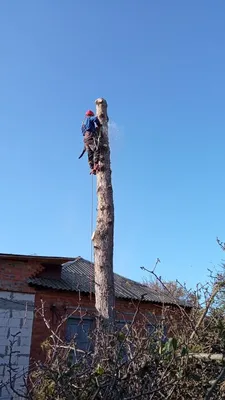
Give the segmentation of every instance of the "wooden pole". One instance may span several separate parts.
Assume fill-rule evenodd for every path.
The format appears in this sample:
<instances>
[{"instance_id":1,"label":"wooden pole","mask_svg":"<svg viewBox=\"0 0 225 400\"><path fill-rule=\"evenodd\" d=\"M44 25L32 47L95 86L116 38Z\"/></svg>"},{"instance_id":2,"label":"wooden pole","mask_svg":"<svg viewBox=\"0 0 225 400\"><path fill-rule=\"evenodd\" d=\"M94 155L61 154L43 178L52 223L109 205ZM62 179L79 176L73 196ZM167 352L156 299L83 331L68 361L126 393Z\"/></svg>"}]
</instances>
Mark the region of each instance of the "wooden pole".
<instances>
[{"instance_id":1,"label":"wooden pole","mask_svg":"<svg viewBox=\"0 0 225 400\"><path fill-rule=\"evenodd\" d=\"M114 277L113 272L113 258L114 236L114 214L113 191L111 177L110 152L108 133L108 125L107 104L106 100L100 98L95 101L96 105L96 113L102 125L101 130L101 145L100 170L97 174L97 198L98 202L97 211L97 218L96 229L92 237L94 248L95 283L95 304L99 317L102 317L108 324L113 324L114 320L115 306Z\"/></svg>"}]
</instances>

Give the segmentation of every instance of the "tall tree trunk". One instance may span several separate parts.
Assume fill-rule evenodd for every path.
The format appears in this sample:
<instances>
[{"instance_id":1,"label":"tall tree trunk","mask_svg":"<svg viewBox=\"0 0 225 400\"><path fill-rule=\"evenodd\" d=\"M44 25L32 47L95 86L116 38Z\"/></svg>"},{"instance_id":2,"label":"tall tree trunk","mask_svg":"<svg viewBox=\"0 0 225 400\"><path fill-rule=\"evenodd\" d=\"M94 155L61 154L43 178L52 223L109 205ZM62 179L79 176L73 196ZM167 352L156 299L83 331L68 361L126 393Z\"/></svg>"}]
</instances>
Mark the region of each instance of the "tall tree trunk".
<instances>
[{"instance_id":1,"label":"tall tree trunk","mask_svg":"<svg viewBox=\"0 0 225 400\"><path fill-rule=\"evenodd\" d=\"M97 213L97 220L96 229L92 237L94 248L95 283L95 305L99 315L101 317L107 322L111 324L114 320L115 306L114 277L113 272L113 258L114 236L114 214L113 191L111 177L110 155L110 151L108 133L108 125L107 104L106 100L100 98L96 100L96 113L102 125L101 130L101 151L102 163L99 163L102 167L97 174L97 196L98 200Z\"/></svg>"}]
</instances>

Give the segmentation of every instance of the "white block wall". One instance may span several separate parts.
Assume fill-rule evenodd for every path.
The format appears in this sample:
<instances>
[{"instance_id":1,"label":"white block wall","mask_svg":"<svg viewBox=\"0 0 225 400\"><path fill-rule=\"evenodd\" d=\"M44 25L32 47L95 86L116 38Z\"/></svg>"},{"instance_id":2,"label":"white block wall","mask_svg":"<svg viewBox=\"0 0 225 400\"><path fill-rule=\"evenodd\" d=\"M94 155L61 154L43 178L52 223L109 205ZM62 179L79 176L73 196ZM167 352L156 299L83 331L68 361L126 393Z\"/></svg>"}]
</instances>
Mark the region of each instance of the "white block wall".
<instances>
[{"instance_id":1,"label":"white block wall","mask_svg":"<svg viewBox=\"0 0 225 400\"><path fill-rule=\"evenodd\" d=\"M34 307L34 295L21 293L8 292L0 291L0 400L17 400L21 398L10 389L10 378L8 369L10 348L10 340L13 340L12 335L18 334L16 337L16 342L12 349L17 352L13 354L12 359L16 371L11 373L12 383L14 380L14 388L21 393L24 389L23 379L24 375L28 371L30 351L33 321Z\"/></svg>"}]
</instances>

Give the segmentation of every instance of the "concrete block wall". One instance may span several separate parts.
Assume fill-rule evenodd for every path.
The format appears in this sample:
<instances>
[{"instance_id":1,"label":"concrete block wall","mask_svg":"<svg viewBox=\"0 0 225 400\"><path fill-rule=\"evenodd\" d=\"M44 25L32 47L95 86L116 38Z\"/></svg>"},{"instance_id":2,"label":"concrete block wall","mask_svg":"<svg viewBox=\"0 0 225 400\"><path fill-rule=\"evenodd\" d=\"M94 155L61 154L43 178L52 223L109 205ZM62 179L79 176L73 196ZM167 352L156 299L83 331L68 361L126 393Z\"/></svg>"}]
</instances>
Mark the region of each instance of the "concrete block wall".
<instances>
[{"instance_id":1,"label":"concrete block wall","mask_svg":"<svg viewBox=\"0 0 225 400\"><path fill-rule=\"evenodd\" d=\"M9 360L9 356L11 352L10 345L10 341L14 341L13 351L16 351L12 355L12 360L14 370L11 374L11 380L13 383L15 389L20 392L23 392L24 388L24 382L23 384L24 375L28 372L30 352L32 332L34 312L34 294L30 294L15 292L0 291L0 400L19 400L20 396L16 395L10 388Z\"/></svg>"}]
</instances>

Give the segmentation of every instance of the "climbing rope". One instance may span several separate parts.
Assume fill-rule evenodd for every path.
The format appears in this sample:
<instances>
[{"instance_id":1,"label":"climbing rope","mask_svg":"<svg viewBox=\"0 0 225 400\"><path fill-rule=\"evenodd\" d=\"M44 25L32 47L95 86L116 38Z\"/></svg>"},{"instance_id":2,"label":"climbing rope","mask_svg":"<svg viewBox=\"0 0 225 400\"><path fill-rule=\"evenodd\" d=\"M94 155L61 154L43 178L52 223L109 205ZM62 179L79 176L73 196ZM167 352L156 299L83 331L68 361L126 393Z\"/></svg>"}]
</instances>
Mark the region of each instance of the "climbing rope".
<instances>
[{"instance_id":1,"label":"climbing rope","mask_svg":"<svg viewBox=\"0 0 225 400\"><path fill-rule=\"evenodd\" d=\"M91 186L91 225L90 229L91 229L90 235L91 239L90 244L90 254L91 266L92 268L93 258L93 245L92 241L93 227L93 222L94 204L94 185L93 176L92 174L91 183L92 181ZM92 283L94 275L94 270L93 268L93 273L91 269L90 278L90 301L92 298Z\"/></svg>"}]
</instances>

